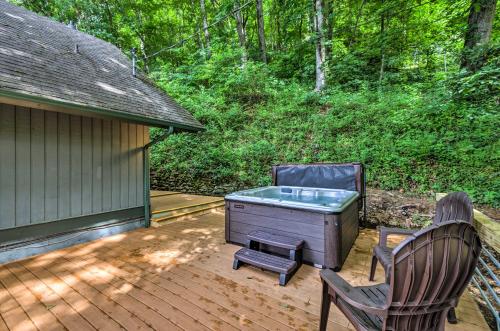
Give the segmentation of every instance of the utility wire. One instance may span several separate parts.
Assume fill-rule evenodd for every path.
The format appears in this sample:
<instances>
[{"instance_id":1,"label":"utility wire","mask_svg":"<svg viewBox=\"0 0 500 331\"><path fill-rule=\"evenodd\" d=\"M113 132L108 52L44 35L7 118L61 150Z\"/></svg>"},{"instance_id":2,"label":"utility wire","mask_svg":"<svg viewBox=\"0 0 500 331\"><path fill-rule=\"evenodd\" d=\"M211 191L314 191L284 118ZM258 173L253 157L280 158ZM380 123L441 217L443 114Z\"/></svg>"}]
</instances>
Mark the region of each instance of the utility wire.
<instances>
[{"instance_id":1,"label":"utility wire","mask_svg":"<svg viewBox=\"0 0 500 331\"><path fill-rule=\"evenodd\" d=\"M199 33L203 31L203 32L216 25L220 23L240 10L246 7L254 1L249 1L237 8L236 8L223 17L207 26L206 28L197 29L196 32L189 36L169 46L162 48L159 50L145 57L145 60L149 59L156 56L161 53L171 49L175 48L180 45L184 44L184 43L198 35Z\"/></svg>"}]
</instances>

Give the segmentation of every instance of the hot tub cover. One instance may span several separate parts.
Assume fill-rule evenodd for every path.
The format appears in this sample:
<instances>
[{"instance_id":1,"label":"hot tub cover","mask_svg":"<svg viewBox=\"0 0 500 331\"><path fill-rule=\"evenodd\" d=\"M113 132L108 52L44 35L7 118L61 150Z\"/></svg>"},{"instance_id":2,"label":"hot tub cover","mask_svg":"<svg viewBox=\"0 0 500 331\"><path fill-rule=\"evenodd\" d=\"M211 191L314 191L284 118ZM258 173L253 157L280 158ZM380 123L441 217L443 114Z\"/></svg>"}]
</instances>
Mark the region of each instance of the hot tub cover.
<instances>
[{"instance_id":1,"label":"hot tub cover","mask_svg":"<svg viewBox=\"0 0 500 331\"><path fill-rule=\"evenodd\" d=\"M366 185L364 168L363 164L356 162L350 163L324 163L302 164L290 164L276 165L272 167L273 185L277 186L281 185L286 186L315 187L319 188L338 189L357 191L359 195L358 209L363 211L364 218L366 221Z\"/></svg>"}]
</instances>

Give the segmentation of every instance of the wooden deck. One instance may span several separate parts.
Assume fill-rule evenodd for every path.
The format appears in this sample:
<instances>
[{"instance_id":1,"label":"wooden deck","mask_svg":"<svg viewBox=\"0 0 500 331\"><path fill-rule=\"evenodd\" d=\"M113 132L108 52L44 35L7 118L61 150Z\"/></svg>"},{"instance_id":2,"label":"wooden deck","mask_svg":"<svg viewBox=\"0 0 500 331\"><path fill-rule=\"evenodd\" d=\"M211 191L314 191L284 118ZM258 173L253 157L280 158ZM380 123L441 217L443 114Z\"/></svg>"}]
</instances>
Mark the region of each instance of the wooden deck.
<instances>
[{"instance_id":1,"label":"wooden deck","mask_svg":"<svg viewBox=\"0 0 500 331\"><path fill-rule=\"evenodd\" d=\"M223 201L223 198L219 197L204 196L187 194L174 192L170 192L163 195L160 194L152 195L151 204L151 209L153 214L158 213L164 211L168 211L178 209L185 208L202 205L210 203Z\"/></svg>"},{"instance_id":2,"label":"wooden deck","mask_svg":"<svg viewBox=\"0 0 500 331\"><path fill-rule=\"evenodd\" d=\"M221 211L186 220L173 222L158 228L142 229L53 252L22 261L0 266L0 330L117 330L121 329L134 330L316 330L319 318L320 288L318 269L303 265L285 288L278 286L278 275L247 267L232 271L232 255L239 247L224 243L224 216ZM353 284L367 284L371 247L376 243L376 231L363 229L341 273ZM489 330L472 297L466 292L456 313L460 321L456 326L447 326L446 330ZM329 329L337 331L348 330L350 326L344 316L333 307L330 316ZM378 270L376 281L383 281L382 270Z\"/></svg>"},{"instance_id":3,"label":"wooden deck","mask_svg":"<svg viewBox=\"0 0 500 331\"><path fill-rule=\"evenodd\" d=\"M151 209L152 213L151 226L158 226L171 221L192 216L205 214L214 211L218 208L223 208L224 204L224 198L220 197L206 196L188 194L176 192L158 191L152 191L151 200Z\"/></svg>"}]
</instances>

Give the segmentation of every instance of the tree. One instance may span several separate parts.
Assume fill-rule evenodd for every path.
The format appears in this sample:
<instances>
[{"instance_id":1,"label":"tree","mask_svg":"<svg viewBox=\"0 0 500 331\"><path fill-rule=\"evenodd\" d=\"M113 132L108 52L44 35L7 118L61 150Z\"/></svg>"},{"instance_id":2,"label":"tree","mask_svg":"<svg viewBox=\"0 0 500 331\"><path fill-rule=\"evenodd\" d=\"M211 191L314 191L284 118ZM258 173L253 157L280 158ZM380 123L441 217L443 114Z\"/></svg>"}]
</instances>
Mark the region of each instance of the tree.
<instances>
[{"instance_id":1,"label":"tree","mask_svg":"<svg viewBox=\"0 0 500 331\"><path fill-rule=\"evenodd\" d=\"M196 38L198 43L198 47L202 50L203 54L205 51L205 49L202 38L201 37L201 33L197 33L200 32L201 32L199 21L196 17L195 22L195 30L197 35ZM191 2L191 6L194 10L195 6L194 0L190 0Z\"/></svg>"},{"instance_id":2,"label":"tree","mask_svg":"<svg viewBox=\"0 0 500 331\"><path fill-rule=\"evenodd\" d=\"M333 18L334 13L333 12L333 0L326 0L325 3L326 20L325 21L326 26L325 47L325 59L330 59L331 54L332 50L333 36L333 27L334 23Z\"/></svg>"},{"instance_id":3,"label":"tree","mask_svg":"<svg viewBox=\"0 0 500 331\"><path fill-rule=\"evenodd\" d=\"M358 27L359 21L362 15L363 8L366 2L366 0L362 0L361 4L358 10L358 15L357 13L355 22L349 42L349 48L353 47L352 46L356 41Z\"/></svg>"},{"instance_id":4,"label":"tree","mask_svg":"<svg viewBox=\"0 0 500 331\"><path fill-rule=\"evenodd\" d=\"M485 57L476 46L499 37L498 29L492 26L497 0L478 0L456 1L450 7L450 0L375 0L266 0L198 0L56 0L11 0L66 24L71 20L77 23L78 29L115 44L127 54L131 48L136 48L140 66L153 75L162 65L169 65L175 70L180 67L203 65L204 61L198 62L200 53L209 58L214 49L220 49L222 58L231 58L235 51L241 50L237 63L253 60L268 61L273 49L273 65L269 67L269 73L285 79L296 78L302 83L314 83L314 88L321 90L325 84L356 84L364 80L375 83L386 81L386 77L411 80L421 76L421 70L430 75L444 67L443 49L446 49L446 70L451 73L460 67L461 62L470 69L477 60L470 61L465 55L472 49L477 49L473 53ZM243 4L256 5L254 10L238 9ZM462 31L467 31L465 38L457 38ZM469 16L469 28L463 13ZM423 57L417 62L417 54ZM168 49L158 54L159 49Z\"/></svg>"},{"instance_id":5,"label":"tree","mask_svg":"<svg viewBox=\"0 0 500 331\"><path fill-rule=\"evenodd\" d=\"M261 54L262 62L267 63L266 47L265 32L264 26L263 9L263 0L256 0L256 4L257 24L258 32L259 46Z\"/></svg>"},{"instance_id":6,"label":"tree","mask_svg":"<svg viewBox=\"0 0 500 331\"><path fill-rule=\"evenodd\" d=\"M385 67L385 14L385 10L383 7L380 17L380 59L379 80L379 86L381 85L383 78ZM385 0L381 0L382 6L383 6Z\"/></svg>"},{"instance_id":7,"label":"tree","mask_svg":"<svg viewBox=\"0 0 500 331\"><path fill-rule=\"evenodd\" d=\"M149 71L148 60L146 48L146 35L144 32L143 21L141 13L140 12L136 14L137 22L137 27L133 28L136 34L140 41L140 50L142 55L143 63L143 69L147 74Z\"/></svg>"},{"instance_id":8,"label":"tree","mask_svg":"<svg viewBox=\"0 0 500 331\"><path fill-rule=\"evenodd\" d=\"M472 61L471 56L472 51L478 46L484 45L490 41L496 9L496 0L472 0L470 6L467 27L464 42L464 47L461 65L462 68L466 68L470 71L476 71L482 65L476 61Z\"/></svg>"},{"instance_id":9,"label":"tree","mask_svg":"<svg viewBox=\"0 0 500 331\"><path fill-rule=\"evenodd\" d=\"M208 28L207 16L206 11L205 4L205 0L200 0L200 9L202 17L203 25L204 37L205 35L206 54L207 58L211 58L210 39L210 34Z\"/></svg>"},{"instance_id":10,"label":"tree","mask_svg":"<svg viewBox=\"0 0 500 331\"><path fill-rule=\"evenodd\" d=\"M322 0L313 0L314 8L314 29L316 40L316 62L315 66L316 78L315 91L319 92L325 87L326 81L325 73L324 69L325 55L325 50L323 30L323 4Z\"/></svg>"},{"instance_id":11,"label":"tree","mask_svg":"<svg viewBox=\"0 0 500 331\"><path fill-rule=\"evenodd\" d=\"M248 59L246 45L246 34L245 23L241 12L240 5L239 1L235 1L234 6L235 10L234 11L234 15L236 22L236 28L238 36L239 43L241 50L242 54L241 59L242 60L242 64L244 67Z\"/></svg>"}]
</instances>

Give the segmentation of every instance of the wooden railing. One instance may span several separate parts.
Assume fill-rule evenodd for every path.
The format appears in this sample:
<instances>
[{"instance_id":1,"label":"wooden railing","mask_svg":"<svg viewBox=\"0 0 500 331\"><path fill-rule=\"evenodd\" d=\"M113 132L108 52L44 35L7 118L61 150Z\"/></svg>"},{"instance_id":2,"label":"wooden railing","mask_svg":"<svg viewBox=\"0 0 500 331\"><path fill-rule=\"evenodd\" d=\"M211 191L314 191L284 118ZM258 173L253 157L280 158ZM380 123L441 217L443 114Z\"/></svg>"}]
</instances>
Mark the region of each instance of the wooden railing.
<instances>
[{"instance_id":1,"label":"wooden railing","mask_svg":"<svg viewBox=\"0 0 500 331\"><path fill-rule=\"evenodd\" d=\"M474 225L480 236L482 241L486 243L489 247L497 252L500 252L500 223L493 220L486 215L479 211L475 209L474 212Z\"/></svg>"}]
</instances>

